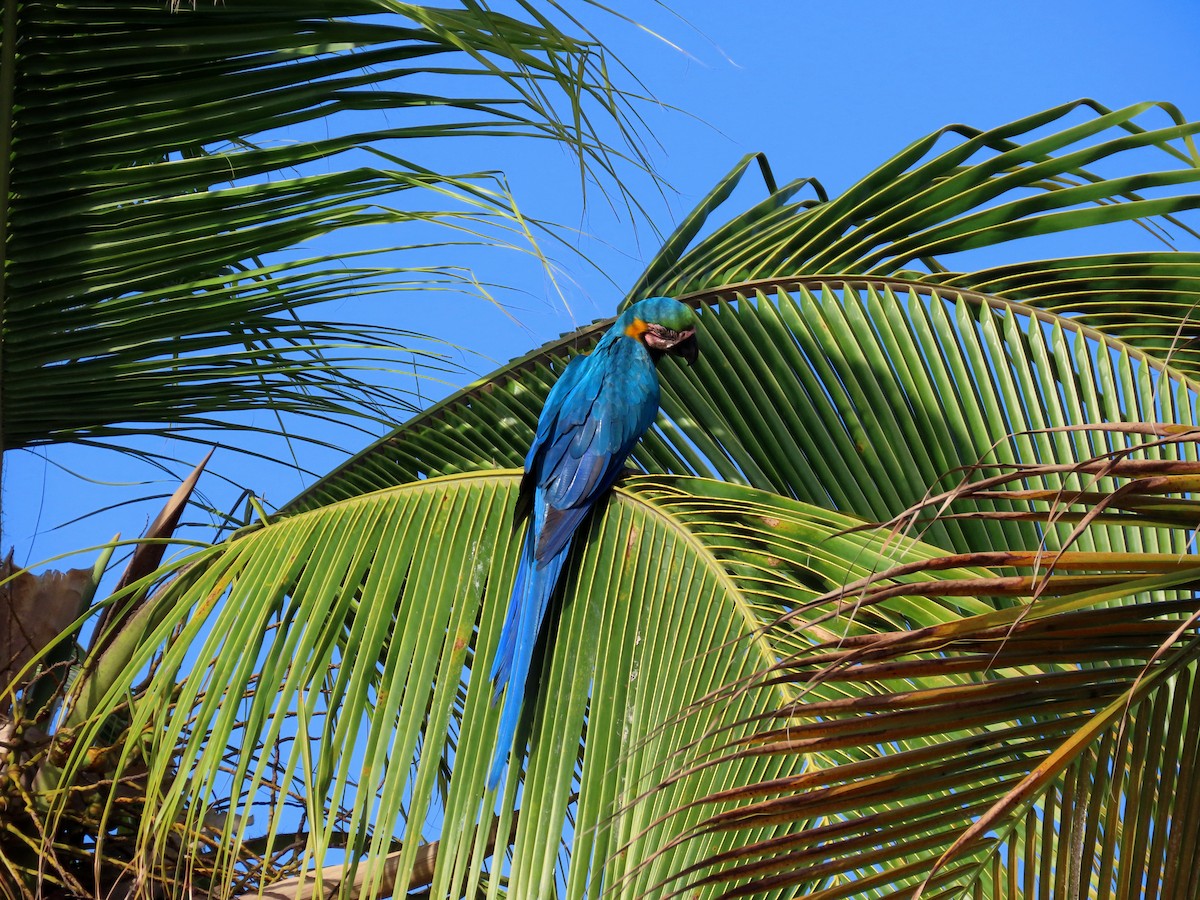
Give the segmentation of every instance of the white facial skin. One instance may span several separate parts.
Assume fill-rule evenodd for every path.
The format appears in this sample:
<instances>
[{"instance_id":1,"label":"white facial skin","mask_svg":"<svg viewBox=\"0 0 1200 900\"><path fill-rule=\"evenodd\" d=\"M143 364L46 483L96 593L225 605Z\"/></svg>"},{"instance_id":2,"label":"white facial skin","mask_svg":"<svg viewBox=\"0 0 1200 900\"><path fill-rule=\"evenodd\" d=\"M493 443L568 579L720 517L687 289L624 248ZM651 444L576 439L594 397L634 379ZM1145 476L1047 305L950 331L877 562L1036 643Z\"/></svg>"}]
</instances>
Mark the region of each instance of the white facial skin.
<instances>
[{"instance_id":1,"label":"white facial skin","mask_svg":"<svg viewBox=\"0 0 1200 900\"><path fill-rule=\"evenodd\" d=\"M648 348L666 352L678 344L692 337L695 333L695 328L690 328L684 331L675 331L664 326L652 323L648 323L643 339Z\"/></svg>"}]
</instances>

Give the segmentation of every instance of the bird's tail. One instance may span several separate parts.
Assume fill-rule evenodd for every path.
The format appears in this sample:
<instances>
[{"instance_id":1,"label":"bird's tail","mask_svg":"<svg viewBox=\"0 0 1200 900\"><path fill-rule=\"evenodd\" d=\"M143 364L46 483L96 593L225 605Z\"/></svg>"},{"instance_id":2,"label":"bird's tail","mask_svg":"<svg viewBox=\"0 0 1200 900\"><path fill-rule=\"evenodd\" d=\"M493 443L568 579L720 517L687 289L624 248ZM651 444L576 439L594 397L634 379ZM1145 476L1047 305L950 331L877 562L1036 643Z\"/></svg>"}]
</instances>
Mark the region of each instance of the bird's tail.
<instances>
[{"instance_id":1,"label":"bird's tail","mask_svg":"<svg viewBox=\"0 0 1200 900\"><path fill-rule=\"evenodd\" d=\"M535 564L533 531L530 527L525 541L495 660L490 675L494 685L493 704L497 702L507 686L494 757L487 783L488 789L494 789L499 783L508 760L521 710L531 660L548 604L569 549L569 544L540 568Z\"/></svg>"}]
</instances>

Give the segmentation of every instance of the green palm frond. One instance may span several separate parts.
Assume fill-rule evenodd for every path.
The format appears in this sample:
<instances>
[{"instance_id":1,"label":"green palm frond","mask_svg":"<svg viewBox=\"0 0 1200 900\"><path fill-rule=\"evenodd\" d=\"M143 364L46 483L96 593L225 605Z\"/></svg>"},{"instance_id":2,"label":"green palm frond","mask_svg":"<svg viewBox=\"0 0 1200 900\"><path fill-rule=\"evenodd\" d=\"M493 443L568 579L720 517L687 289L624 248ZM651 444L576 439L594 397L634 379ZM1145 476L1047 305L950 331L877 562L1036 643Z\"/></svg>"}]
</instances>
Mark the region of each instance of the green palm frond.
<instances>
[{"instance_id":1,"label":"green palm frond","mask_svg":"<svg viewBox=\"0 0 1200 900\"><path fill-rule=\"evenodd\" d=\"M1198 371L1196 336L1196 296L1200 283L1200 255L1166 251L1088 256L1017 263L967 273L934 275L937 283L953 287L963 287L1065 314L1143 349L1194 377Z\"/></svg>"},{"instance_id":2,"label":"green palm frond","mask_svg":"<svg viewBox=\"0 0 1200 900\"><path fill-rule=\"evenodd\" d=\"M1036 237L1086 229L1098 237L1120 222L1139 222L1151 239L1165 240L1167 226L1191 238L1197 233L1172 216L1200 205L1195 192L1170 193L1172 188L1200 181L1200 159L1192 142L1200 123L1189 122L1170 104L1141 103L1114 111L1086 99L986 130L951 125L916 141L835 198L823 202L795 201L791 195L809 181L795 182L701 238L690 248L675 246L650 269L657 275L637 284L637 296L655 293L690 294L720 285L792 275L833 274L935 276L951 261L970 260L969 251L1016 242L1037 247ZM1100 176L1085 168L1099 162L1121 174ZM1145 151L1153 151L1167 168L1150 170ZM1157 116L1169 124L1147 128L1138 123ZM1157 192L1149 199L1136 192L1148 189ZM714 194L708 213L720 202Z\"/></svg>"},{"instance_id":3,"label":"green palm frond","mask_svg":"<svg viewBox=\"0 0 1200 900\"><path fill-rule=\"evenodd\" d=\"M441 171L428 139L517 136L565 143L603 187L619 172L647 168L626 96L609 82L600 45L571 35L526 3L520 19L469 2L456 9L368 0L324 4L280 2L206 4L170 11L159 2L9 3L1 42L11 89L0 127L12 157L0 203L4 255L0 299L4 320L3 447L82 439L103 442L172 425L210 428L228 425L230 414L258 410L391 422L416 408L415 400L369 371L401 367L433 375L452 366L438 345L402 329L319 321L306 307L416 288L478 290L478 282L453 267L428 264L437 242L506 245L541 253L533 238L553 233L518 210L499 171ZM386 260L363 249L318 252L300 248L324 234L362 225L382 225L399 236ZM292 140L288 129L318 120L323 136Z\"/></svg>"},{"instance_id":4,"label":"green palm frond","mask_svg":"<svg viewBox=\"0 0 1200 900\"><path fill-rule=\"evenodd\" d=\"M698 239L700 224L667 245L626 300L657 293L690 295L741 282L830 274L894 277L973 290L1051 310L1062 311L1136 347L1165 352L1182 372L1197 374L1197 349L1192 345L1194 268L1200 257L1192 250L1197 232L1174 214L1197 208L1200 195L1186 187L1200 179L1200 160L1193 137L1200 127L1169 104L1142 103L1114 111L1085 99L986 130L951 125L915 142L834 199L795 199L811 180L793 182ZM1042 237L1083 232L1093 244L1122 250L1073 258L1037 259ZM720 188L696 211L695 220L713 216L728 193ZM1175 252L1141 252L1147 242ZM740 179L749 159L730 175ZM1103 176L1088 169L1100 165Z\"/></svg>"},{"instance_id":5,"label":"green palm frond","mask_svg":"<svg viewBox=\"0 0 1200 900\"><path fill-rule=\"evenodd\" d=\"M706 397L667 367L666 379L683 403L668 407L660 423L668 448L654 435L639 448L638 462L653 470L714 474L885 519L954 467L973 464L1008 434L1043 424L1143 418L1167 419L1190 414L1179 393L1152 387L1164 358L1177 379L1196 375L1188 350L1188 272L1200 255L1184 252L1081 259L1054 290L992 283L1005 272L1044 269L1051 264L1017 264L972 275L912 270L913 260L933 261L931 245L897 256L901 228L960 229L965 216L992 223L969 230L971 246L1001 244L1046 232L1051 226L1026 222L1038 209L1005 205L1003 198L1031 193L1066 207L1052 228L1101 235L1107 226L1136 219L1156 234L1144 202L1126 183L1152 174L1100 178L1082 167L1098 159L1139 171L1147 147L1172 164L1170 183L1197 180L1191 136L1198 127L1167 105L1140 104L1113 113L1090 101L1061 107L986 131L952 127L923 138L834 199L809 179L786 184L760 203L715 228L708 225L757 158L745 158L679 227L626 300L663 292L709 306L762 292L772 298L785 321L772 327L766 311L742 328L743 309L722 329L705 320L715 340L705 355ZM424 475L519 463L544 392L572 351L585 350L605 326L598 323L524 357L408 423L331 474L296 504L316 503ZM840 450L832 464L847 463L864 437L854 423L869 404L910 420L914 413L893 408L912 390L924 391L928 422L894 422L925 441L911 450L933 457L891 473L909 483L902 501L848 499L861 472L838 487L805 470ZM800 457L773 447L754 457L765 423L751 418L755 408L809 417L831 441ZM1092 311L1094 296L1119 258L1127 287L1121 310ZM1020 384L987 366L1001 345L1012 346L1015 373L1028 366L1042 385ZM753 398L723 404L722 416L698 417L691 404L717 403L735 374ZM992 382L988 397L962 400L961 409L933 410L974 378ZM1099 339L1115 349L1119 362L1089 359L1085 347ZM859 299L840 313L833 292L844 291L848 274ZM1154 114L1166 115L1172 125L1147 130L1136 122ZM1052 380L1079 378L1076 388L1055 399ZM1192 193L1173 196L1167 206L1185 210L1197 201ZM814 373L776 390L798 364ZM1016 394L1036 390L1039 403L1022 411ZM1088 198L1061 190L1067 181L1087 184ZM833 380L866 378L853 396ZM820 366L828 352L845 361L840 371ZM713 357L743 369L735 373L708 367ZM440 422L454 421L455 437L441 437ZM773 421L772 428L797 433L795 422ZM805 288L790 302L776 299L799 285ZM866 366L897 369L865 377ZM1053 126L1082 117L1084 121L1055 132ZM1099 448L1075 446L1075 452L1090 456ZM956 134L962 140L948 150L941 145ZM808 413L828 402L837 411ZM941 253L967 250L954 242ZM935 353L929 364L913 353ZM674 415L687 417L684 435ZM817 198L798 199L811 186Z\"/></svg>"},{"instance_id":6,"label":"green palm frond","mask_svg":"<svg viewBox=\"0 0 1200 900\"><path fill-rule=\"evenodd\" d=\"M708 762L747 758L807 760L807 771L793 777L763 780L708 797L714 809L678 840L742 834L741 847L702 859L661 886L670 896L719 886L726 896L882 897L1139 897L1145 883L1171 897L1189 896L1195 887L1197 757L1188 730L1195 720L1195 684L1200 654L1199 562L1194 554L1071 551L964 554L884 571L799 606L771 628L805 634L812 643L765 670L757 684L733 686L712 700L791 687L801 698L756 721L753 733L733 739ZM1104 468L1122 484L1110 492L1062 492L1056 518L1077 507L1088 523L1099 513L1119 514L1129 529L1178 512L1189 529L1196 519L1196 501L1190 499L1200 463L1145 460L1136 451L1079 466L1079 474ZM904 597L915 604L937 597L965 598L997 608L941 626L890 628L869 622L872 609ZM990 517L983 480L948 497L954 508ZM864 631L827 638L810 629L844 617L849 606ZM1009 475L1012 494L1031 494L1024 471ZM937 570L985 565L990 572L958 577ZM761 841L762 826L795 826L782 837ZM936 575L933 581L895 583L898 573ZM1196 431L1178 428L1165 441L1194 442Z\"/></svg>"},{"instance_id":7,"label":"green palm frond","mask_svg":"<svg viewBox=\"0 0 1200 900\"><path fill-rule=\"evenodd\" d=\"M201 553L185 574L157 596L89 669L60 738L65 756L47 793L62 829L80 812L72 798L100 790L105 825L104 854L158 860L150 880L183 878L212 890L242 892L287 873L289 864L320 868L345 857L341 877L383 877L374 865L397 853L402 893L429 815L442 821L433 894L458 896L500 873L545 893L566 853L568 895L584 896L602 884L644 885L662 875L636 865L698 819L688 806L702 796L795 771L755 760L699 771L649 795L670 759L710 748L708 728L734 728L723 740L739 736L755 716L794 697L789 689L729 703L683 727L661 728L722 686L750 678L788 651L790 636L769 639L766 627L789 607L897 562L919 564L935 555L933 548L850 531L859 521L747 488L695 479L638 478L625 483L584 535L518 739L531 745L527 767L510 766L497 834L514 834L510 859L484 866L493 795L484 790L498 715L486 677L517 561L520 535L510 528L516 473L491 471L414 483L293 516ZM987 607L951 599L948 603L881 603L866 619L892 627L939 625ZM118 712L130 724L97 785L94 753L100 724ZM676 871L726 846L720 840L685 844L664 865ZM129 818L125 802L131 785L146 793L151 816ZM196 835L203 852L180 853L176 834ZM151 677L131 700L127 686L149 664ZM849 618L829 624L829 634L862 627ZM60 853L59 863L70 871L85 863ZM304 840L279 856L299 827ZM568 814L574 833L559 850Z\"/></svg>"},{"instance_id":8,"label":"green palm frond","mask_svg":"<svg viewBox=\"0 0 1200 900\"><path fill-rule=\"evenodd\" d=\"M982 295L879 278L803 278L736 286L691 298L701 311L701 359L689 370L669 361L662 364L663 408L656 427L634 452L634 462L649 471L714 475L877 521L886 521L940 486L951 487L973 466L993 472L1004 466L1093 456L1121 443L1122 434L1062 430L1095 422L1167 421L1191 424L1194 413L1188 398L1195 383L1174 368L1069 318ZM544 395L573 351L587 347L609 324L600 323L532 353L416 417L318 483L289 508L298 508L425 477L522 462ZM1010 520L930 522L927 539L948 549L975 550L1056 541L1036 524ZM1144 550L1186 548L1184 534L1138 530ZM1118 548L1135 539L1118 528L1098 528L1084 539L1099 548ZM1187 445L1148 446L1145 454L1195 454Z\"/></svg>"}]
</instances>

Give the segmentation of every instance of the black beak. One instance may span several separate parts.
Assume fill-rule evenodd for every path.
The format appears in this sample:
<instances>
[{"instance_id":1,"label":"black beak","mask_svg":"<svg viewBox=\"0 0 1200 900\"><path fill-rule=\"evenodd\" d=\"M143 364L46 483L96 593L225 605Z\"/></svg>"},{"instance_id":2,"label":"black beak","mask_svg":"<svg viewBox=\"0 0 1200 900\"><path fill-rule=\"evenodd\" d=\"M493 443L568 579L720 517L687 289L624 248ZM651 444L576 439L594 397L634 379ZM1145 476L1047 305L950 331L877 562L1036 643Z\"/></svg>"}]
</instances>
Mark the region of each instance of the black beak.
<instances>
[{"instance_id":1,"label":"black beak","mask_svg":"<svg viewBox=\"0 0 1200 900\"><path fill-rule=\"evenodd\" d=\"M682 357L690 366L694 365L699 355L699 347L696 334L694 332L673 347L670 352Z\"/></svg>"}]
</instances>

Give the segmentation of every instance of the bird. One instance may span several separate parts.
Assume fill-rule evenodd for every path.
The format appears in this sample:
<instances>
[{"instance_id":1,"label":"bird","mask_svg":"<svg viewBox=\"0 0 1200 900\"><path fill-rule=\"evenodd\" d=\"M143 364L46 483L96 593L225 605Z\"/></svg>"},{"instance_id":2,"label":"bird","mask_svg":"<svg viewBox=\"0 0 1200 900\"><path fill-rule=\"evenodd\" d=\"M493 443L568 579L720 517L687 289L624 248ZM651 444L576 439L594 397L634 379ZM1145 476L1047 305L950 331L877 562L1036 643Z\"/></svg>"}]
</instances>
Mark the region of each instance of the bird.
<instances>
[{"instance_id":1,"label":"bird","mask_svg":"<svg viewBox=\"0 0 1200 900\"><path fill-rule=\"evenodd\" d=\"M672 298L658 296L629 305L589 354L573 358L550 390L539 417L536 433L526 457L513 521L528 520L519 563L490 678L493 685L492 706L505 694L496 748L487 783L489 790L496 788L507 766L526 687L532 657L547 609L575 535L587 515L618 480L630 452L655 419L661 397L656 365L665 354L678 355L692 365L698 357L697 316L690 307Z\"/></svg>"}]
</instances>

